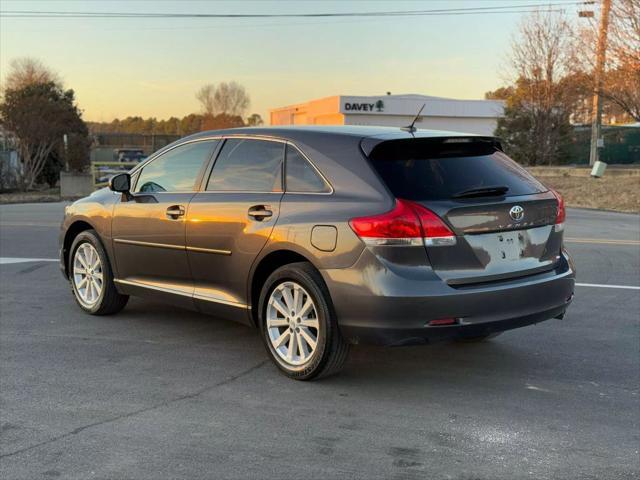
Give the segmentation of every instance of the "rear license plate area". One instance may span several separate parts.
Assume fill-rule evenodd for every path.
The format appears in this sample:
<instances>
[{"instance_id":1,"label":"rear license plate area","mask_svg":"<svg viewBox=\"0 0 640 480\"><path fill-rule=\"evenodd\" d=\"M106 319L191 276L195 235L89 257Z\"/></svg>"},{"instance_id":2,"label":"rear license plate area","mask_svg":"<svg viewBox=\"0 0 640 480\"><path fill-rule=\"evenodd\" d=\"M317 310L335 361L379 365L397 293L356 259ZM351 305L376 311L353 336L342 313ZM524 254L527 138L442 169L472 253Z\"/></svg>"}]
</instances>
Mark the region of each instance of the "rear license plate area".
<instances>
[{"instance_id":1,"label":"rear license plate area","mask_svg":"<svg viewBox=\"0 0 640 480\"><path fill-rule=\"evenodd\" d=\"M523 255L523 250L525 239L524 235L520 232L516 231L510 232L500 232L493 235L491 249L495 259L506 261L513 261L520 260Z\"/></svg>"}]
</instances>

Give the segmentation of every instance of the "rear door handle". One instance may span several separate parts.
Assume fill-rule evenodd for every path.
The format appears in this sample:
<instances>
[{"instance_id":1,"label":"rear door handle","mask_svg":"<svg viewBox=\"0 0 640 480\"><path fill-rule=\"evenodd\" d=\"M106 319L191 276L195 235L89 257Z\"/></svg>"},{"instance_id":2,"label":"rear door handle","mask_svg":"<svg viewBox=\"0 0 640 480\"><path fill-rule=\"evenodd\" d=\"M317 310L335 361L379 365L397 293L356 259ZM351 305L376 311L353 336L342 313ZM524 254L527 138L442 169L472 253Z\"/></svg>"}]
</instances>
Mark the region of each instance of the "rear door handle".
<instances>
[{"instance_id":1,"label":"rear door handle","mask_svg":"<svg viewBox=\"0 0 640 480\"><path fill-rule=\"evenodd\" d=\"M185 212L186 211L184 206L180 205L174 205L167 208L166 213L167 217L171 218L172 219L177 219L183 216L184 216Z\"/></svg>"},{"instance_id":2,"label":"rear door handle","mask_svg":"<svg viewBox=\"0 0 640 480\"><path fill-rule=\"evenodd\" d=\"M248 216L258 221L261 221L268 218L272 217L273 213L269 205L257 205L249 208L248 212Z\"/></svg>"}]
</instances>

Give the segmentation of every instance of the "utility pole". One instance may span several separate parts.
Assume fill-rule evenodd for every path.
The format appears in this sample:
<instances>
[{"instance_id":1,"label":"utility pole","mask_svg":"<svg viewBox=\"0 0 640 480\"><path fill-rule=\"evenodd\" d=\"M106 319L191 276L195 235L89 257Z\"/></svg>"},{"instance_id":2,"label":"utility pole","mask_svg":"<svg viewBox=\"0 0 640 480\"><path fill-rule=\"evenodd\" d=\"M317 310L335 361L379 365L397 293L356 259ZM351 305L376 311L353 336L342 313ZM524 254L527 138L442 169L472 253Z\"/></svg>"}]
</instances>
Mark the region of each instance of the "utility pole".
<instances>
[{"instance_id":1,"label":"utility pole","mask_svg":"<svg viewBox=\"0 0 640 480\"><path fill-rule=\"evenodd\" d=\"M598 141L600 137L602 109L602 101L601 96L603 81L609 20L609 16L611 4L611 0L602 0L601 16L598 39L596 64L594 71L594 84L592 114L592 127L589 165L593 166L599 159Z\"/></svg>"},{"instance_id":2,"label":"utility pole","mask_svg":"<svg viewBox=\"0 0 640 480\"><path fill-rule=\"evenodd\" d=\"M70 168L69 164L68 149L68 135L64 133L63 138L64 153L65 163L65 172L69 172Z\"/></svg>"}]
</instances>

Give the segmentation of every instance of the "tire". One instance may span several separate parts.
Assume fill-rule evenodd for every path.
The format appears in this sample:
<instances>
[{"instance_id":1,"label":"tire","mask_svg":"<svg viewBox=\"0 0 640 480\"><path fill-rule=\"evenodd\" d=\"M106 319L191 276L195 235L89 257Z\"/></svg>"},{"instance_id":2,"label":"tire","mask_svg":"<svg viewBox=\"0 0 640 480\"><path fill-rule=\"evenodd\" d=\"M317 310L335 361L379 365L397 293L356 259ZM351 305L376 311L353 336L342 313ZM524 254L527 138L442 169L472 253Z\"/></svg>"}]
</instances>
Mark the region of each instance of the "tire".
<instances>
[{"instance_id":1,"label":"tire","mask_svg":"<svg viewBox=\"0 0 640 480\"><path fill-rule=\"evenodd\" d=\"M309 380L328 376L337 372L342 368L348 355L349 345L340 334L332 302L327 288L319 272L310 264L306 262L287 264L273 272L267 279L262 288L259 301L259 324L266 349L271 359L283 374L293 379L300 380ZM298 303L293 302L295 297ZM316 342L313 347L314 338Z\"/></svg>"},{"instance_id":2,"label":"tire","mask_svg":"<svg viewBox=\"0 0 640 480\"><path fill-rule=\"evenodd\" d=\"M492 339L502 334L504 332L496 332L494 333L472 337L465 337L456 339L457 342L462 343L477 343L487 341Z\"/></svg>"},{"instance_id":3,"label":"tire","mask_svg":"<svg viewBox=\"0 0 640 480\"><path fill-rule=\"evenodd\" d=\"M129 297L118 292L114 284L111 266L105 250L95 230L87 230L78 234L73 241L70 251L68 266L69 278L74 298L82 310L93 315L108 315L116 313L123 309L128 301ZM84 268L86 263L92 263L89 270ZM88 271L88 274L83 274L82 271Z\"/></svg>"}]
</instances>

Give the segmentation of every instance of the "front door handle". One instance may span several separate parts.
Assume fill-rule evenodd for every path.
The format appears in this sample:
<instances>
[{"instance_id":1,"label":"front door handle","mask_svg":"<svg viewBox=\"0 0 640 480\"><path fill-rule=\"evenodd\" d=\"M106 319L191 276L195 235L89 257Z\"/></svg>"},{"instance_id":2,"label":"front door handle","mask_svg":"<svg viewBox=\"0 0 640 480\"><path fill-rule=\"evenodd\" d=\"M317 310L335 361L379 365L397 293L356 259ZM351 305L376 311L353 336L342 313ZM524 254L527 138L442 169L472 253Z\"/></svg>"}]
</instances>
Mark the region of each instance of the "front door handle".
<instances>
[{"instance_id":1,"label":"front door handle","mask_svg":"<svg viewBox=\"0 0 640 480\"><path fill-rule=\"evenodd\" d=\"M166 213L167 217L171 219L178 219L183 216L185 215L185 207L181 205L174 205L167 208Z\"/></svg>"},{"instance_id":2,"label":"front door handle","mask_svg":"<svg viewBox=\"0 0 640 480\"><path fill-rule=\"evenodd\" d=\"M261 221L268 218L272 217L273 213L270 206L266 205L256 205L249 208L248 212L248 216L258 221Z\"/></svg>"}]
</instances>

